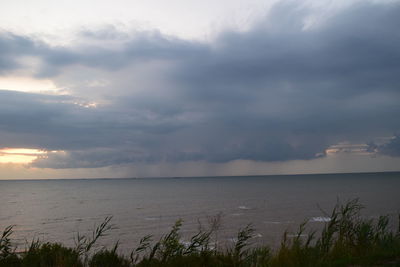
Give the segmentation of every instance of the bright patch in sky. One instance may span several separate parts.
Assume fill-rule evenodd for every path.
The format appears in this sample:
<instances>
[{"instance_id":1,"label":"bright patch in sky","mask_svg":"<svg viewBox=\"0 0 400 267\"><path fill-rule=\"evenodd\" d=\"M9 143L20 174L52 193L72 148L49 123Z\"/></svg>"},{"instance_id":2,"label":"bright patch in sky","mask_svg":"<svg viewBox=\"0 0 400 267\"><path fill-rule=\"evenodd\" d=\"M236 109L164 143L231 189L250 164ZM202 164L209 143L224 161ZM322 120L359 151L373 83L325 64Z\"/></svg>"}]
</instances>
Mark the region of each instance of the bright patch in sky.
<instances>
[{"instance_id":1,"label":"bright patch in sky","mask_svg":"<svg viewBox=\"0 0 400 267\"><path fill-rule=\"evenodd\" d=\"M166 1L150 0L146 1L130 0L103 1L93 0L79 1L75 0L65 1L55 1L45 0L35 1L13 0L2 0L0 14L0 23L4 29L31 34L36 33L43 35L52 36L48 39L53 39L62 33L64 41L70 30L90 28L94 25L100 26L107 25L116 25L120 28L135 29L157 29L165 33L190 38L202 38L203 36L226 27L242 28L250 25L252 21L265 13L276 0L241 0L219 1L206 0L200 1L174 0Z\"/></svg>"},{"instance_id":2,"label":"bright patch in sky","mask_svg":"<svg viewBox=\"0 0 400 267\"><path fill-rule=\"evenodd\" d=\"M340 144L333 145L326 149L326 153L329 157L329 155L334 155L340 153L345 153L363 155L372 155L372 153L368 151L368 145L366 144L358 144L342 143L338 143Z\"/></svg>"},{"instance_id":3,"label":"bright patch in sky","mask_svg":"<svg viewBox=\"0 0 400 267\"><path fill-rule=\"evenodd\" d=\"M46 93L53 93L58 91L57 87L52 80L48 79L37 79L29 77L13 76L4 76L0 78L0 90L10 90L23 92Z\"/></svg>"},{"instance_id":4,"label":"bright patch in sky","mask_svg":"<svg viewBox=\"0 0 400 267\"><path fill-rule=\"evenodd\" d=\"M35 160L39 156L44 155L48 152L41 150L36 149L16 148L2 148L4 149L0 149L0 163L14 163L25 164L30 163Z\"/></svg>"}]
</instances>

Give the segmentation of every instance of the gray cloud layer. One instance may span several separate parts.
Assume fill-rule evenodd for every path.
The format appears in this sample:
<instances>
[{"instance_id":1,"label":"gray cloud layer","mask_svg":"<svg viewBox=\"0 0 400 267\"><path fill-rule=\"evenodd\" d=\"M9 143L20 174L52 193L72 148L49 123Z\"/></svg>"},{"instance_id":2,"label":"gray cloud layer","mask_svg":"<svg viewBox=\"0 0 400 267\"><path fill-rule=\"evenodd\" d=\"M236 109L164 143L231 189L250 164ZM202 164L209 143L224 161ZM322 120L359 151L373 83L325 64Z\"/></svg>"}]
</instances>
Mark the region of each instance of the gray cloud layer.
<instances>
[{"instance_id":1,"label":"gray cloud layer","mask_svg":"<svg viewBox=\"0 0 400 267\"><path fill-rule=\"evenodd\" d=\"M373 142L369 144L369 150L375 152L377 152L381 154L390 156L395 157L400 157L400 134L396 134L390 141L384 144L380 145L378 145L374 143Z\"/></svg>"},{"instance_id":2,"label":"gray cloud layer","mask_svg":"<svg viewBox=\"0 0 400 267\"><path fill-rule=\"evenodd\" d=\"M267 18L246 32L224 31L209 43L191 42L153 32L143 32L121 38L116 45L107 46L94 44L71 47L53 47L40 41L10 33L0 34L0 74L8 74L25 68L23 56L36 57L41 62L35 72L37 77L51 78L59 84L68 84L73 96L56 96L0 91L0 129L2 146L40 147L51 150L66 150L65 154L52 154L46 159L40 159L35 164L40 167L68 168L77 167L96 167L140 161L147 162L200 160L222 162L239 159L266 161L282 161L294 159L312 159L323 155L325 148L342 141L367 142L377 137L390 135L400 130L400 34L398 30L400 23L400 3L376 4L366 2L354 5L313 27L304 30L304 20L308 10L289 7L284 4L276 5ZM84 37L99 43L120 34L114 28L97 32L83 32ZM92 79L107 79L107 86L88 86L80 83L83 78ZM86 99L108 102L94 109L76 105ZM399 156L398 146L388 144L394 152L384 154Z\"/></svg>"}]
</instances>

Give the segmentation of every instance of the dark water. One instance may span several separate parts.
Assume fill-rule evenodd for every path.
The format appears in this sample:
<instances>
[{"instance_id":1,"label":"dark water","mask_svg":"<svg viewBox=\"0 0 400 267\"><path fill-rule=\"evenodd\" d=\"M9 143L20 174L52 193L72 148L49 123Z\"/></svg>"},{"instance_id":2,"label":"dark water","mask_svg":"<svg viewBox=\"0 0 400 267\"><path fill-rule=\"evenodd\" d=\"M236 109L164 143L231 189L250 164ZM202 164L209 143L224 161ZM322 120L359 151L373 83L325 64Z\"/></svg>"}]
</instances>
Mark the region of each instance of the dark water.
<instances>
[{"instance_id":1,"label":"dark water","mask_svg":"<svg viewBox=\"0 0 400 267\"><path fill-rule=\"evenodd\" d=\"M183 178L80 180L4 181L0 181L0 230L9 225L15 225L14 239L23 247L26 241L37 238L48 241L58 241L72 246L77 232L86 233L107 216L113 215L112 223L116 226L103 240L103 244L110 244L120 239L121 249L126 251L136 245L138 240L146 234L153 234L157 237L168 231L173 223L181 217L184 221L182 232L184 240L198 228L199 222L205 227L211 218L221 214L221 227L218 234L219 241L228 244L240 227L252 222L257 234L253 242L262 242L275 245L279 242L284 229L295 230L299 223L308 220L311 228L320 228L326 218L321 209L330 211L338 199L344 201L358 197L366 207L363 211L363 216L373 218L385 214L397 215L400 211L400 173L371 173L364 174L308 175L290 176Z\"/></svg>"}]
</instances>

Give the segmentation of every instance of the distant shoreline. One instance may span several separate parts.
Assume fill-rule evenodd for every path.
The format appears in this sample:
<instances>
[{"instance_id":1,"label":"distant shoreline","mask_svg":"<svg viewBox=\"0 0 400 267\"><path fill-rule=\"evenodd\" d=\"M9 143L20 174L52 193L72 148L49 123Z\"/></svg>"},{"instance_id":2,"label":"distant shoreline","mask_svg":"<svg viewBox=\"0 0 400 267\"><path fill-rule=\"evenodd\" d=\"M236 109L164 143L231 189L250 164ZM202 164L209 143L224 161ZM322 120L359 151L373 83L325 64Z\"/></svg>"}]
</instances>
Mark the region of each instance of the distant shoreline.
<instances>
[{"instance_id":1,"label":"distant shoreline","mask_svg":"<svg viewBox=\"0 0 400 267\"><path fill-rule=\"evenodd\" d=\"M379 172L349 172L327 173L320 173L298 174L277 174L255 175L242 175L222 176L224 175L218 176L169 176L147 177L128 177L106 178L49 178L37 179L38 178L31 179L0 179L0 183L2 181L47 181L52 180L50 181L81 180L136 180L155 179L153 180L160 179L204 179L213 178L224 179L228 178L253 177L286 177L316 176L326 176L349 175L367 175L392 174L394 175L399 174L400 176L400 171L383 171Z\"/></svg>"}]
</instances>

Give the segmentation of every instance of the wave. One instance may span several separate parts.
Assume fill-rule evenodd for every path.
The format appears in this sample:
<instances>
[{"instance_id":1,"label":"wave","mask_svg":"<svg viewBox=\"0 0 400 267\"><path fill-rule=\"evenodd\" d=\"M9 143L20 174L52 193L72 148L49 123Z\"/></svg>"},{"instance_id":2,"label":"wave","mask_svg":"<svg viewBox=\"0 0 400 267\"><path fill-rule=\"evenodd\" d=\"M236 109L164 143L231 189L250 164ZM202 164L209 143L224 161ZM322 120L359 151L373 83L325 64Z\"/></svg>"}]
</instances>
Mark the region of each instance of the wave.
<instances>
[{"instance_id":1,"label":"wave","mask_svg":"<svg viewBox=\"0 0 400 267\"><path fill-rule=\"evenodd\" d=\"M329 217L314 217L310 219L310 222L327 222L331 221L331 218Z\"/></svg>"}]
</instances>

